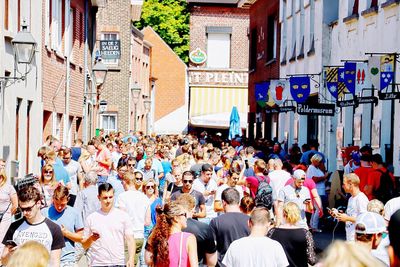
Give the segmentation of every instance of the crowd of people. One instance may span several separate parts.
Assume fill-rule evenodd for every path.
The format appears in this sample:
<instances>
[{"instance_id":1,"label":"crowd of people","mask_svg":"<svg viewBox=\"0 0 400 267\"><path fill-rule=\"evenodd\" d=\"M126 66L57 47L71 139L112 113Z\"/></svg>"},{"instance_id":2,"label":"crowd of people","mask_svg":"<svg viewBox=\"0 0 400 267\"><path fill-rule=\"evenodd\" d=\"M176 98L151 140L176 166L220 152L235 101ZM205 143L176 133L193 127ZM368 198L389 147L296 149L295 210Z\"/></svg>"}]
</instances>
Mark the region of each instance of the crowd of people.
<instances>
[{"instance_id":1,"label":"crowd of people","mask_svg":"<svg viewBox=\"0 0 400 267\"><path fill-rule=\"evenodd\" d=\"M51 135L37 152L42 168L37 178L20 178L29 182L11 185L4 171L6 162L0 159L0 212L1 262L3 266L83 266L169 266L173 267L196 266L389 266L400 266L400 199L397 195L396 179L379 154L374 154L368 146L352 151L342 171L331 173L326 171L326 156L319 151L317 142L286 148L277 142L258 140L250 144L238 136L231 141L223 140L220 135L210 136L204 132L200 134L146 136L139 133L111 133L107 135L102 132L86 144L77 139L72 147L66 147ZM327 227L327 217L333 221L345 223L346 241L335 241L323 255L316 255L314 235ZM345 209L335 209L335 203L344 203ZM332 205L329 201L331 194L336 202Z\"/></svg>"}]
</instances>

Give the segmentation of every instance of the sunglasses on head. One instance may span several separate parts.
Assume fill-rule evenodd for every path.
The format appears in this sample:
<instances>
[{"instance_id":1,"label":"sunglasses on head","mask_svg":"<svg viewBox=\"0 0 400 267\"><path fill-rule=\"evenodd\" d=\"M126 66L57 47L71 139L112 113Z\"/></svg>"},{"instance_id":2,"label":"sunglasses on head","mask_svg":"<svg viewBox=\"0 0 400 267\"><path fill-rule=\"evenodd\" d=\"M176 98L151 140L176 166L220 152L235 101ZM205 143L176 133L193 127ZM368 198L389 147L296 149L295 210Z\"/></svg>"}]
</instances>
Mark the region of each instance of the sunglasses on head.
<instances>
[{"instance_id":1,"label":"sunglasses on head","mask_svg":"<svg viewBox=\"0 0 400 267\"><path fill-rule=\"evenodd\" d=\"M192 184L193 182L193 180L183 180L183 183L187 183Z\"/></svg>"}]
</instances>

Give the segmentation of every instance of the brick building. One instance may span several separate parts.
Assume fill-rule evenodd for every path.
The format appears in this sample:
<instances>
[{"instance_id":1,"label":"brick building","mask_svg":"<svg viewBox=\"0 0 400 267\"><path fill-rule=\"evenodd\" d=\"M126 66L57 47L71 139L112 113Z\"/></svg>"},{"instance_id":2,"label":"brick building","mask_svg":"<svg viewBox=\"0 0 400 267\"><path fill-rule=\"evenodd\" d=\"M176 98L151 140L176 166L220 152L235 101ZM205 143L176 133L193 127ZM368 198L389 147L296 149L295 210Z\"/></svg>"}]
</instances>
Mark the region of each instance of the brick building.
<instances>
[{"instance_id":1,"label":"brick building","mask_svg":"<svg viewBox=\"0 0 400 267\"><path fill-rule=\"evenodd\" d=\"M84 81L86 78L85 73L84 60L85 38L84 28L85 18L85 1L81 0L73 0L69 1L43 1L43 21L44 29L42 38L43 44L41 48L42 52L42 69L45 74L42 81L43 89L43 139L50 134L57 137L65 146L70 146L76 138L82 138L83 123L83 112L82 105L84 101ZM91 5L87 7L89 16L94 12Z\"/></svg>"},{"instance_id":2,"label":"brick building","mask_svg":"<svg viewBox=\"0 0 400 267\"><path fill-rule=\"evenodd\" d=\"M280 24L278 23L279 17L279 0L243 0L239 2L239 7L250 9L250 26L249 30L250 36L249 74L248 101L250 109L249 112L249 122L248 135L250 139L263 137L267 139L271 139L277 137L278 125L278 114L265 113L265 107L262 107L256 103L255 92L255 88L256 84L273 79L279 79L280 53Z\"/></svg>"},{"instance_id":3,"label":"brick building","mask_svg":"<svg viewBox=\"0 0 400 267\"><path fill-rule=\"evenodd\" d=\"M189 75L190 97L190 109L189 118L191 127L200 128L212 128L225 129L229 128L230 113L233 106L237 106L240 116L242 129L247 128L248 82L248 39L249 11L237 7L237 1L196 1L188 0L190 15L190 52Z\"/></svg>"},{"instance_id":4,"label":"brick building","mask_svg":"<svg viewBox=\"0 0 400 267\"><path fill-rule=\"evenodd\" d=\"M187 66L151 27L147 27L142 30L144 34L144 39L151 44L151 69L152 89L151 96L152 102L150 116L151 131L160 134L169 134L186 132L188 124L188 96L187 73Z\"/></svg>"},{"instance_id":5,"label":"brick building","mask_svg":"<svg viewBox=\"0 0 400 267\"><path fill-rule=\"evenodd\" d=\"M126 133L134 128L135 121L134 117L138 117L138 127L145 127L143 120L144 114L135 114L134 106L132 96L133 88L141 87L141 98L147 93L149 85L149 74L143 73L142 70L149 73L149 46L143 43L143 35L136 29L132 26L132 22L140 19L142 1L120 0L107 1L107 7L99 10L97 16L97 36L96 40L102 40L119 41L120 45L120 56L117 58L107 58L103 57L102 61L108 68L108 73L105 83L98 90L97 100L107 102L107 110L103 112L95 112L93 116L95 123L95 128L103 128L106 133L113 131L121 131ZM96 46L100 53L100 41L97 41ZM138 110L141 111L140 106L142 102L138 102Z\"/></svg>"}]
</instances>

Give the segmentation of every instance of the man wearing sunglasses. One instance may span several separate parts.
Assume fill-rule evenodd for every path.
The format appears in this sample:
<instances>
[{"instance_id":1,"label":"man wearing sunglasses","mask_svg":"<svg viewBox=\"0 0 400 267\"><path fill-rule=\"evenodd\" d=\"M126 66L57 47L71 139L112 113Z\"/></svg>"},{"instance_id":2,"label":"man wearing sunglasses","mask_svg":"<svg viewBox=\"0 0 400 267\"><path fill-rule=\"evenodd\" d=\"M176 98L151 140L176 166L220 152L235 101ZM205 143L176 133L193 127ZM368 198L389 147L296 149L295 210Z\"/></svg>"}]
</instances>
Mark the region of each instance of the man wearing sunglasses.
<instances>
[{"instance_id":1,"label":"man wearing sunglasses","mask_svg":"<svg viewBox=\"0 0 400 267\"><path fill-rule=\"evenodd\" d=\"M306 173L302 170L296 170L293 174L293 183L289 185L284 186L278 193L277 200L277 226L279 226L282 221L283 217L283 206L285 203L292 202L296 203L300 209L301 213L301 219L298 225L306 229L308 229L305 213L306 211L309 212L313 209L312 203L310 197L310 192L308 188L304 186L304 182L306 178Z\"/></svg>"},{"instance_id":2,"label":"man wearing sunglasses","mask_svg":"<svg viewBox=\"0 0 400 267\"><path fill-rule=\"evenodd\" d=\"M223 191L228 188L234 188L238 191L240 195L240 199L242 199L243 195L244 195L242 187L238 185L237 184L240 178L240 169L236 170L230 169L228 174L228 178L227 183L225 183L219 186L216 192L216 194L214 204L214 208L215 212L222 212L224 211L221 198L222 194Z\"/></svg>"},{"instance_id":3,"label":"man wearing sunglasses","mask_svg":"<svg viewBox=\"0 0 400 267\"><path fill-rule=\"evenodd\" d=\"M24 217L20 220L13 222L9 228L2 242L5 246L2 255L2 264L7 264L9 257L15 250L19 246L28 241L35 241L40 243L46 247L50 254L50 262L49 266L60 266L61 249L65 246L64 238L60 227L49 219L43 216L40 210L41 202L41 196L39 190L35 187L29 186L24 188L23 188L18 192L19 206ZM12 243L6 241L13 241L17 246L10 245Z\"/></svg>"},{"instance_id":4,"label":"man wearing sunglasses","mask_svg":"<svg viewBox=\"0 0 400 267\"><path fill-rule=\"evenodd\" d=\"M182 174L183 178L182 180L183 182L183 187L179 190L175 192L171 195L171 200L176 200L181 194L186 193L191 195L195 200L195 212L192 214L192 218L196 219L198 218L202 218L206 217L206 213L205 200L203 194L193 189L192 187L194 180L194 174L190 171L186 171Z\"/></svg>"}]
</instances>

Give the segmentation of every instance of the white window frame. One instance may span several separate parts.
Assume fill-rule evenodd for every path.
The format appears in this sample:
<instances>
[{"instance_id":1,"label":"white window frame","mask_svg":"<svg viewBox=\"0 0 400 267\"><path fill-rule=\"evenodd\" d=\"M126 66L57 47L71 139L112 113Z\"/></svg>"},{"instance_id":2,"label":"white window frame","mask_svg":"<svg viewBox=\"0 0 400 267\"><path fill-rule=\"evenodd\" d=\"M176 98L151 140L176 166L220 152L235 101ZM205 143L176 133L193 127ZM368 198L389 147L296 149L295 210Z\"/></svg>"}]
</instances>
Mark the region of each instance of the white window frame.
<instances>
[{"instance_id":1,"label":"white window frame","mask_svg":"<svg viewBox=\"0 0 400 267\"><path fill-rule=\"evenodd\" d=\"M108 134L111 132L117 132L118 130L118 118L117 113L103 113L105 114L100 114L100 128L104 129L105 133ZM115 128L113 129L106 127L103 124L103 118L105 117L109 117L107 118L114 117L115 117ZM108 125L109 123L109 118L108 120Z\"/></svg>"},{"instance_id":2,"label":"white window frame","mask_svg":"<svg viewBox=\"0 0 400 267\"><path fill-rule=\"evenodd\" d=\"M74 27L74 9L72 8L70 8L68 14L68 23L66 23L66 31L68 34L68 39L66 47L66 56L70 57L72 60L73 56L73 41L74 35L73 37Z\"/></svg>"},{"instance_id":3,"label":"white window frame","mask_svg":"<svg viewBox=\"0 0 400 267\"><path fill-rule=\"evenodd\" d=\"M284 0L282 0L281 8L280 13L281 11L281 49L280 54L281 52L280 58L281 62L283 62L287 60L287 35L287 10L287 2ZM287 0L289 1L291 0Z\"/></svg>"},{"instance_id":4,"label":"white window frame","mask_svg":"<svg viewBox=\"0 0 400 267\"><path fill-rule=\"evenodd\" d=\"M222 69L229 69L231 65L231 33L207 33L207 55L208 55L206 64L207 66L207 68ZM209 50L210 52L209 43L209 38L210 34L215 36L220 35L220 36L224 35L229 37L229 43L228 48L226 52L228 53L228 57L227 58L228 62L223 62L226 64L218 65L210 64L210 63L209 59L213 58L215 60L212 55L210 56ZM220 62L222 62L222 60L217 60Z\"/></svg>"},{"instance_id":5,"label":"white window frame","mask_svg":"<svg viewBox=\"0 0 400 267\"><path fill-rule=\"evenodd\" d=\"M52 115L52 133L56 138L60 139L61 129L62 118L63 114L61 113L53 112Z\"/></svg>"},{"instance_id":6,"label":"white window frame","mask_svg":"<svg viewBox=\"0 0 400 267\"><path fill-rule=\"evenodd\" d=\"M311 50L312 44L312 42L315 42L314 38L315 32L315 2L314 0L310 0L310 40L309 50Z\"/></svg>"},{"instance_id":7,"label":"white window frame","mask_svg":"<svg viewBox=\"0 0 400 267\"><path fill-rule=\"evenodd\" d=\"M63 18L62 9L62 0L52 0L52 15L51 44L52 44L51 48L56 51L61 52L62 46L62 33L63 29L62 28L62 16Z\"/></svg>"},{"instance_id":8,"label":"white window frame","mask_svg":"<svg viewBox=\"0 0 400 267\"><path fill-rule=\"evenodd\" d=\"M102 32L101 35L101 40L120 40L120 37L118 32ZM111 65L118 65L119 63L119 59L103 59L102 57L102 61L104 64ZM116 37L116 39L106 39L107 35L115 35Z\"/></svg>"}]
</instances>

